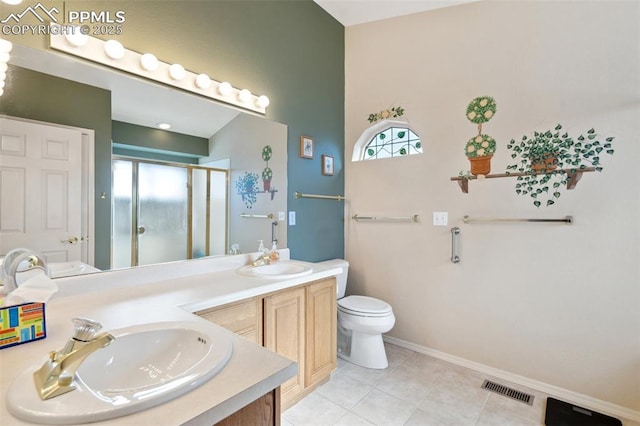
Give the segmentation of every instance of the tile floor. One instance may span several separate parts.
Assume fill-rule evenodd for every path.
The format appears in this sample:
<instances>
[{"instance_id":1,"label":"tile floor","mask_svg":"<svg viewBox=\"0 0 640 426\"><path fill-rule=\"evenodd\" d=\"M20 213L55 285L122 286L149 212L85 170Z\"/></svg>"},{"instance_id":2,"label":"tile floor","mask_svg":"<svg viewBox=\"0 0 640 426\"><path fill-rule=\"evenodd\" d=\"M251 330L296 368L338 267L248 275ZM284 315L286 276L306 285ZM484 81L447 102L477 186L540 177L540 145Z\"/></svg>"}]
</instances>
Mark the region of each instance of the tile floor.
<instances>
[{"instance_id":1,"label":"tile floor","mask_svg":"<svg viewBox=\"0 0 640 426\"><path fill-rule=\"evenodd\" d=\"M389 367L384 370L365 369L338 358L338 367L329 381L283 413L281 419L281 426L341 425L353 426L364 425L443 425L462 426L466 425L535 426L544 425L544 413L547 395L497 379L394 345L386 344ZM481 389L481 385L486 378L535 396L533 406ZM624 421L624 426L640 426L640 423Z\"/></svg>"}]
</instances>

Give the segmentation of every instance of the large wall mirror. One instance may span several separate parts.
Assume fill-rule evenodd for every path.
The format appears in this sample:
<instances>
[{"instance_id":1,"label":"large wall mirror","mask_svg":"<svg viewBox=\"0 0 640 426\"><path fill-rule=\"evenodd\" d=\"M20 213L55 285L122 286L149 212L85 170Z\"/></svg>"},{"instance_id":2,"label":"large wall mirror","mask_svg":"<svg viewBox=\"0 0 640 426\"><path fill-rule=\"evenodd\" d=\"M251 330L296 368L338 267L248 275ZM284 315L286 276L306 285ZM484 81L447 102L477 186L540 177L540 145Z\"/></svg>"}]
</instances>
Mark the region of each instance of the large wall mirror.
<instances>
[{"instance_id":1,"label":"large wall mirror","mask_svg":"<svg viewBox=\"0 0 640 426\"><path fill-rule=\"evenodd\" d=\"M224 191L203 192L214 199L204 211L224 212L209 221L200 214L187 210L191 240L206 241L205 235L211 234L213 225L219 227L217 242L209 249L185 250L184 258L227 254L232 251L243 253L256 251L260 239L268 246L276 238L280 247L286 247L287 241L285 215L287 208L287 127L251 113L207 99L59 53L14 45L8 74L29 71L56 78L46 80L48 85L69 80L108 91L110 107L96 109L96 114L109 114L107 126L112 125L112 139L93 149L94 163L82 168L82 174L90 174L97 170L107 170L105 178L90 176L84 182L91 182L86 195L77 198L89 227L88 232L102 237L80 236L78 244L85 245L79 254L56 255L56 250L42 250L55 261L81 261L100 270L126 266L126 262L116 262L113 253L113 218L124 209L131 209L116 201L111 170L119 170L130 165L167 177L173 169L191 170L185 180L191 189L211 186L224 187ZM29 113L35 108L21 108L19 99L38 99L38 87L19 87L24 93L11 93L12 78L9 74L6 88L14 105L7 110L0 97L0 111L9 118L42 121L40 116ZM50 123L67 125L54 117L64 117L70 102L63 94L53 102ZM54 238L67 245L74 239L67 229L60 229ZM174 194L166 183L158 186L158 197L174 198ZM21 246L34 245L41 238L36 234L18 240ZM157 124L166 121L172 125L169 130L157 130ZM75 121L75 127L91 130L92 124ZM161 215L173 214L174 208L158 208ZM1 188L4 194L17 194L17 188ZM200 206L208 203L206 196L198 195ZM0 248L0 256L5 255L10 246ZM9 232L0 237L6 243ZM162 231L152 238L164 238ZM8 166L6 157L0 167ZM184 147L175 141L185 140ZM106 235L105 222L110 229ZM152 237L148 234L136 238ZM101 145L109 145L108 151Z\"/></svg>"}]
</instances>

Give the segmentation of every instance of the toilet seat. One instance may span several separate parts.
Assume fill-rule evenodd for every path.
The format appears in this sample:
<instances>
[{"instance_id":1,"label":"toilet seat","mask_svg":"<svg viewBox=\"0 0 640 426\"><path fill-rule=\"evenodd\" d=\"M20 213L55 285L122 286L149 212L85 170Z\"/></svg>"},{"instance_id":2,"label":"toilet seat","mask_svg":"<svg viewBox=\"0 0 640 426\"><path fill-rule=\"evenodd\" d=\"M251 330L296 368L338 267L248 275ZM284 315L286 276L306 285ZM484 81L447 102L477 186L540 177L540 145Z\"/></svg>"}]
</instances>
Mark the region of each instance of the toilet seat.
<instances>
[{"instance_id":1,"label":"toilet seat","mask_svg":"<svg viewBox=\"0 0 640 426\"><path fill-rule=\"evenodd\" d=\"M338 309L344 313L352 315L367 317L383 317L392 315L392 307L387 303L381 300L375 298L364 296L347 296L337 301Z\"/></svg>"}]
</instances>

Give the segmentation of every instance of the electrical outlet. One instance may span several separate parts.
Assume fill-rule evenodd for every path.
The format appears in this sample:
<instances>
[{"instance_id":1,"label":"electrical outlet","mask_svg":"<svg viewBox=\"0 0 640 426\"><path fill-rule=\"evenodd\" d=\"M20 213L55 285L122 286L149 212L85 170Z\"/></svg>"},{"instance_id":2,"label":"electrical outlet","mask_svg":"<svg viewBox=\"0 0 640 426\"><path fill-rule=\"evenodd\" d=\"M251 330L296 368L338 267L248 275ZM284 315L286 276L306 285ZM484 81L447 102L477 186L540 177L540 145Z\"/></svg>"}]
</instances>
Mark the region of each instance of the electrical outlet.
<instances>
[{"instance_id":1,"label":"electrical outlet","mask_svg":"<svg viewBox=\"0 0 640 426\"><path fill-rule=\"evenodd\" d=\"M296 223L296 215L295 211L289 211L289 221L288 221L289 226L294 226Z\"/></svg>"},{"instance_id":2,"label":"electrical outlet","mask_svg":"<svg viewBox=\"0 0 640 426\"><path fill-rule=\"evenodd\" d=\"M433 212L433 225L436 226L447 226L448 224L448 212Z\"/></svg>"}]
</instances>

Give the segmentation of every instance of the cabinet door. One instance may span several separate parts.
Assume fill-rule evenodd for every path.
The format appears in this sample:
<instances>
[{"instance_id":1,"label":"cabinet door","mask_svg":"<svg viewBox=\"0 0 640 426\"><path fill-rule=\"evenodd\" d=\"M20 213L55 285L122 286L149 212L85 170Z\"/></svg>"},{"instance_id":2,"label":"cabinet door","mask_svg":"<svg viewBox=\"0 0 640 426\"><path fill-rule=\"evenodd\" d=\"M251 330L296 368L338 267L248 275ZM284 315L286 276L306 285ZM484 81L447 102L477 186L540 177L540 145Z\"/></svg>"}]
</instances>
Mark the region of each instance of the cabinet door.
<instances>
[{"instance_id":1,"label":"cabinet door","mask_svg":"<svg viewBox=\"0 0 640 426\"><path fill-rule=\"evenodd\" d=\"M258 297L202 311L196 312L197 315L240 335L248 339L257 344L262 345L262 299Z\"/></svg>"},{"instance_id":2,"label":"cabinet door","mask_svg":"<svg viewBox=\"0 0 640 426\"><path fill-rule=\"evenodd\" d=\"M298 363L298 375L281 385L281 392L282 406L286 407L305 387L304 379L305 363L304 357L305 353L305 288L299 288L291 290L283 291L264 298L264 346L269 349Z\"/></svg>"},{"instance_id":3,"label":"cabinet door","mask_svg":"<svg viewBox=\"0 0 640 426\"><path fill-rule=\"evenodd\" d=\"M328 377L337 367L337 351L336 344L337 340L336 281L334 277L311 284L305 287L306 293L306 331L305 386L311 386Z\"/></svg>"}]
</instances>

